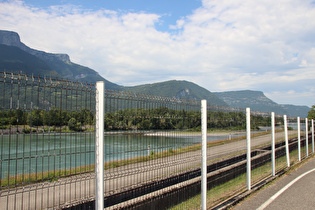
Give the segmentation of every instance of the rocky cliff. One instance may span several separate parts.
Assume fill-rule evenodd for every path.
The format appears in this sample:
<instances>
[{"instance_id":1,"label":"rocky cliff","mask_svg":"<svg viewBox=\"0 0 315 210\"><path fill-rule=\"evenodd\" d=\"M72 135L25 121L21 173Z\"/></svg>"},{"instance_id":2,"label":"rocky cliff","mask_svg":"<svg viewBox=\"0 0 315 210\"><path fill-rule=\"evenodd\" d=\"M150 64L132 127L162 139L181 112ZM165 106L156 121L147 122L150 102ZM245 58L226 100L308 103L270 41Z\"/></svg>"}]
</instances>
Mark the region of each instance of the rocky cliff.
<instances>
[{"instance_id":1,"label":"rocky cliff","mask_svg":"<svg viewBox=\"0 0 315 210\"><path fill-rule=\"evenodd\" d=\"M70 63L70 57L66 54L58 54L48 53L41 51L33 49L27 46L23 43L21 41L19 36L16 32L0 30L0 44L2 44L10 46L14 46L19 48L26 52L31 54L45 61L53 62L54 61L61 61L66 63Z\"/></svg>"},{"instance_id":2,"label":"rocky cliff","mask_svg":"<svg viewBox=\"0 0 315 210\"><path fill-rule=\"evenodd\" d=\"M51 75L57 76L55 75L71 80L75 80L87 82L106 81L106 88L111 89L120 90L121 86L118 85L107 80L100 76L97 72L90 68L73 63L70 61L70 57L66 54L59 54L49 53L33 49L27 46L21 42L20 37L18 33L10 31L0 30L0 45L0 51L5 55L1 61L0 57L0 62L5 63L2 67L6 67L5 70L14 71L22 71L30 73L30 72L38 74L45 75L47 72L49 77ZM24 53L19 52L17 49L22 50ZM38 58L37 60L30 56ZM53 74L51 72L57 72Z\"/></svg>"}]
</instances>

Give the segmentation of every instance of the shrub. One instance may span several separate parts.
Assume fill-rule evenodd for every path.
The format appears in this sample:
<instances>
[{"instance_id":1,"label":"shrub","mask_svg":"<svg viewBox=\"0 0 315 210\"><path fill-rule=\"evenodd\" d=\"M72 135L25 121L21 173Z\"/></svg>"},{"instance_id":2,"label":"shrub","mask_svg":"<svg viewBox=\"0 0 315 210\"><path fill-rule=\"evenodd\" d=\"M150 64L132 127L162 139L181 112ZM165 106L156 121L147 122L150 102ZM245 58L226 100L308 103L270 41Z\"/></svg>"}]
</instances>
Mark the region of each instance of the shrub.
<instances>
[{"instance_id":1,"label":"shrub","mask_svg":"<svg viewBox=\"0 0 315 210\"><path fill-rule=\"evenodd\" d=\"M30 133L31 131L31 129L29 128L23 128L22 132L26 134Z\"/></svg>"},{"instance_id":2,"label":"shrub","mask_svg":"<svg viewBox=\"0 0 315 210\"><path fill-rule=\"evenodd\" d=\"M82 131L81 124L80 122L76 122L78 121L74 118L71 118L68 122L68 124L69 130L76 131Z\"/></svg>"},{"instance_id":3,"label":"shrub","mask_svg":"<svg viewBox=\"0 0 315 210\"><path fill-rule=\"evenodd\" d=\"M75 118L71 118L68 122L69 131L70 130L76 131L76 127L77 123Z\"/></svg>"}]
</instances>

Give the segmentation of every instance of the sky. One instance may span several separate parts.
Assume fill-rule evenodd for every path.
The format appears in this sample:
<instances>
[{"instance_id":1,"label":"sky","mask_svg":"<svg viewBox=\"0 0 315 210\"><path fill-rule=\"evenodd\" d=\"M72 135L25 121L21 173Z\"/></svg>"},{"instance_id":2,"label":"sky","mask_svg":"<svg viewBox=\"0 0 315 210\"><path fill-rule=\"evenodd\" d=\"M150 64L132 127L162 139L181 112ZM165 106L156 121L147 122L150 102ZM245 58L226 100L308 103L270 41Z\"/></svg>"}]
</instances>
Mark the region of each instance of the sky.
<instances>
[{"instance_id":1,"label":"sky","mask_svg":"<svg viewBox=\"0 0 315 210\"><path fill-rule=\"evenodd\" d=\"M263 91L267 97L280 104L306 105L310 107L315 104L315 0L262 0L258 1L248 0L104 0L29 0L25 1L9 0L0 0L0 30L8 30L18 32L22 42L32 48L48 52L68 54L73 62L92 68L107 80L123 86L129 86L173 80L185 80L196 83L212 92L243 90L254 90Z\"/></svg>"}]
</instances>

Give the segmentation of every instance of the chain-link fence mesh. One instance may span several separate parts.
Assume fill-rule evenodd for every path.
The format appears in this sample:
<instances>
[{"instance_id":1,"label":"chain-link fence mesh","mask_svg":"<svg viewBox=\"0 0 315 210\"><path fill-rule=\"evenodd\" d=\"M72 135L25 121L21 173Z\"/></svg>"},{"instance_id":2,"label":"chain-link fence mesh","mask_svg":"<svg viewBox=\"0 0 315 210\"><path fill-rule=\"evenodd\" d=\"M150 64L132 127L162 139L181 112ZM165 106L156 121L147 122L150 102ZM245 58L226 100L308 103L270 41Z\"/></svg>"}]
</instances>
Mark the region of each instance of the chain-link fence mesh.
<instances>
[{"instance_id":1,"label":"chain-link fence mesh","mask_svg":"<svg viewBox=\"0 0 315 210\"><path fill-rule=\"evenodd\" d=\"M63 208L74 206L81 208L93 208L95 196L95 85L70 81L59 78L52 78L29 75L0 72L0 120L0 202L3 209L30 209ZM156 208L193 209L200 208L201 142L201 122L200 101L186 100L141 94L142 93L105 90L104 139L104 206L109 209L128 208ZM207 110L207 168L208 186L207 205L213 207L229 197L246 190L246 118L245 109L208 105ZM251 111L251 186L259 183L272 175L271 163L271 120L270 113L257 112ZM283 116L275 115L275 138L276 174L287 169ZM293 164L299 161L297 117L288 117L288 126L290 163ZM300 147L302 159L306 157L306 126L305 119L300 119L301 139ZM308 154L312 153L311 135L308 139ZM308 132L312 122L308 120Z\"/></svg>"}]
</instances>

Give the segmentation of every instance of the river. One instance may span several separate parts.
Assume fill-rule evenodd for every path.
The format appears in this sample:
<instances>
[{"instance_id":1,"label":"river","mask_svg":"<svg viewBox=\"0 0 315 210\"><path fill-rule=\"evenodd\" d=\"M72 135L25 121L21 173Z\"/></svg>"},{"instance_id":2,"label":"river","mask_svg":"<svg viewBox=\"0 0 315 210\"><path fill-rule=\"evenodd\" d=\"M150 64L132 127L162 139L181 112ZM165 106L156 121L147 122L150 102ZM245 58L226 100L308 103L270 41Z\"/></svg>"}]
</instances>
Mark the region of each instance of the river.
<instances>
[{"instance_id":1,"label":"river","mask_svg":"<svg viewBox=\"0 0 315 210\"><path fill-rule=\"evenodd\" d=\"M95 133L47 133L45 134L26 134L0 135L0 179L11 176L24 173L28 174L35 173L41 173L47 171L52 171L62 169L69 169L81 166L94 164L95 160ZM104 162L110 162L108 161L127 159L135 157L149 155L151 151L160 152L171 149L190 146L201 142L200 136L196 135L176 135L176 132L169 135L133 135L121 133L113 134L104 136ZM240 133L232 135L228 134L224 135L208 135L208 141L211 141L232 138L244 134Z\"/></svg>"}]
</instances>

